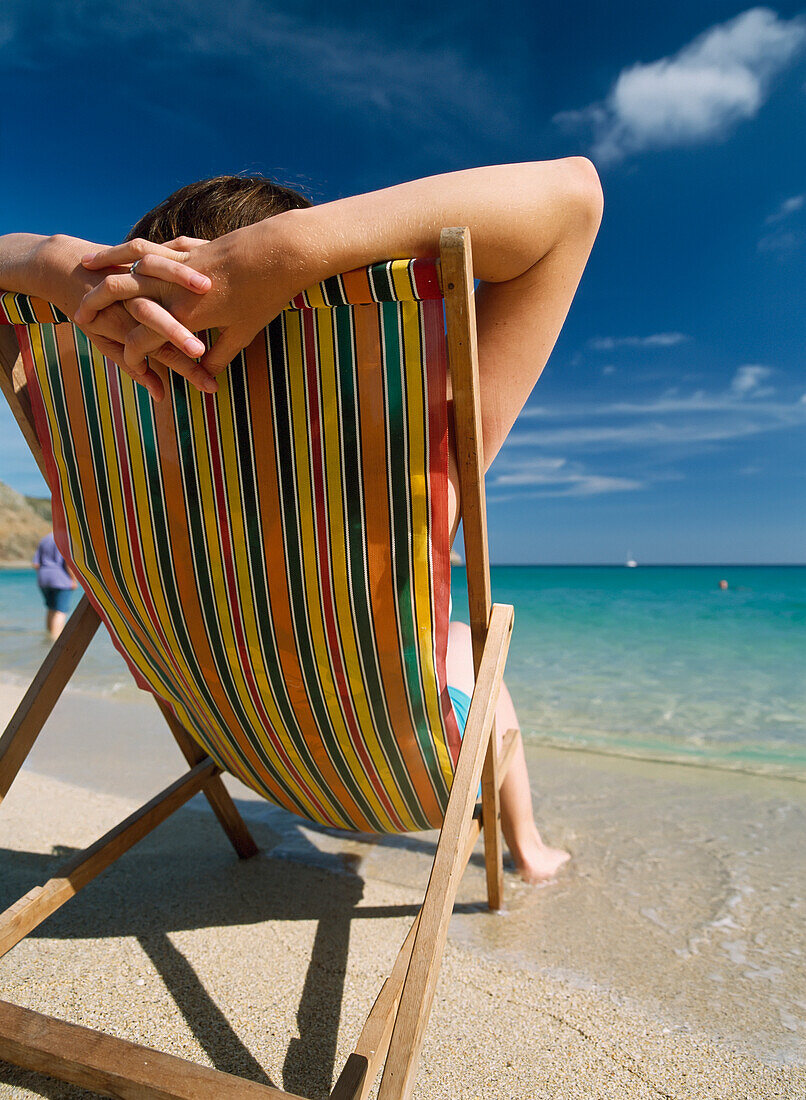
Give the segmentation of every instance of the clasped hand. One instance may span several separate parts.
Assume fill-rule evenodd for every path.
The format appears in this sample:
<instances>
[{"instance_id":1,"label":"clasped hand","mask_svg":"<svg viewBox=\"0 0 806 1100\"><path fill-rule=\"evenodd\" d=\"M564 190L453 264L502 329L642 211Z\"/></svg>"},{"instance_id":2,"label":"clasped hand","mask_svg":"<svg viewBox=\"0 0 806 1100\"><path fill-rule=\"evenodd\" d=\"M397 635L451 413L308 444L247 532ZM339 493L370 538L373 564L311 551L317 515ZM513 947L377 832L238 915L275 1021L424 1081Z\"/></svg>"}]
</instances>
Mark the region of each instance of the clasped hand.
<instances>
[{"instance_id":1,"label":"clasped hand","mask_svg":"<svg viewBox=\"0 0 806 1100\"><path fill-rule=\"evenodd\" d=\"M149 368L145 357L156 358L180 373L201 390L214 393L217 386L214 378L303 287L294 285L289 263L278 248L278 260L264 251L256 264L247 230L239 230L210 242L183 237L163 245L138 239L108 247L82 259L83 266L91 271L113 270L85 295L73 319L90 333L108 311L123 306L138 324L126 334L120 366L159 400L162 395L162 382ZM192 333L206 329L219 329L219 337L208 350ZM187 366L187 355L201 356L200 362Z\"/></svg>"},{"instance_id":2,"label":"clasped hand","mask_svg":"<svg viewBox=\"0 0 806 1100\"><path fill-rule=\"evenodd\" d=\"M217 387L211 375L197 360L206 350L204 343L167 311L145 295L159 291L162 282L168 281L197 295L206 293L212 285L210 280L184 263L193 244L203 242L177 241L149 259L147 271L132 275L130 266L137 258L138 241L128 245L103 248L82 257L82 266L89 271L98 270L100 276L84 294L72 317L103 354L115 362L158 401L165 395L162 378L146 359L149 354L162 365L183 375L200 389L213 393ZM138 335L141 341L146 333L148 337L139 355L133 339ZM127 300L127 293L136 284L139 297ZM96 263L98 257L106 258L105 264ZM102 275L103 270L110 268L111 274ZM132 319L141 323L132 328Z\"/></svg>"}]
</instances>

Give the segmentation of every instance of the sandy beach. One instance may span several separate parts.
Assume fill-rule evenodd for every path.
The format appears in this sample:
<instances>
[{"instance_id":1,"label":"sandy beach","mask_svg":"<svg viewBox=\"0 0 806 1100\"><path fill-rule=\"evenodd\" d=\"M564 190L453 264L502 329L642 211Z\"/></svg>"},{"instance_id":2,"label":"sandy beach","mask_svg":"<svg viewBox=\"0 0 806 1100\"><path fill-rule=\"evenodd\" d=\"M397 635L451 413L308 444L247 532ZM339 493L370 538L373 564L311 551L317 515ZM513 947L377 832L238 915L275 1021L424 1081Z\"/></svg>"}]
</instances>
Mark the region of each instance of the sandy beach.
<instances>
[{"instance_id":1,"label":"sandy beach","mask_svg":"<svg viewBox=\"0 0 806 1100\"><path fill-rule=\"evenodd\" d=\"M421 1097L582 1098L796 1098L806 1094L806 987L802 951L806 878L799 852L806 813L806 785L796 782L527 746L540 827L551 841L571 848L574 862L554 883L534 890L508 874L506 913L485 911L482 861L476 856L460 888L416 1091ZM312 1097L326 1097L416 910L427 876L434 835L383 839L349 836L307 826L232 782L231 789L263 852L240 864L202 798L197 798L0 961L3 998ZM4 907L52 873L66 854L90 842L180 772L181 759L150 700L122 703L68 691L0 811L0 904ZM0 1064L0 1097L78 1097L83 1091ZM0 720L8 717L21 691L6 684L0 690Z\"/></svg>"}]
</instances>

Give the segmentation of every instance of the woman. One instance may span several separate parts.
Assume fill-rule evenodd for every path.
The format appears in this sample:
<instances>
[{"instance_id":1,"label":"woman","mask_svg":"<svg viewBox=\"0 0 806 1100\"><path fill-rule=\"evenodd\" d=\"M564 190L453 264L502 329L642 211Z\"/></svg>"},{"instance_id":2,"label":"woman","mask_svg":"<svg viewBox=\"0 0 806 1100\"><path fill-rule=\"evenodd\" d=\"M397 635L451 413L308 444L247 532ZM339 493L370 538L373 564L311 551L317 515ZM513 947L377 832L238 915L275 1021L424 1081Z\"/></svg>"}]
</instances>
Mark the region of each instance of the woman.
<instances>
[{"instance_id":1,"label":"woman","mask_svg":"<svg viewBox=\"0 0 806 1100\"><path fill-rule=\"evenodd\" d=\"M190 222L168 221L178 232L168 241L163 233L144 233L121 245L103 248L70 238L15 235L0 239L0 286L53 300L87 332L98 348L161 400L164 370L173 368L206 392L216 391L215 377L298 292L336 274L388 258L435 256L442 226L469 225L472 239L479 343L481 417L486 468L495 458L547 361L571 303L602 218L602 193L594 167L582 157L563 160L473 169L406 183L373 193L310 207L298 195L272 214L206 241L198 201L184 204ZM543 844L534 822L525 759L520 749L501 788L503 832L519 873L528 883L550 879L569 854ZM455 622L450 628L447 675L454 692L471 694L473 675L469 628ZM453 441L449 446L449 518L452 541L462 514ZM507 689L502 691L496 728L503 730L519 725ZM155 229L154 217L169 204L181 207L188 196L179 191L134 228ZM220 337L208 352L193 331L218 328Z\"/></svg>"}]
</instances>

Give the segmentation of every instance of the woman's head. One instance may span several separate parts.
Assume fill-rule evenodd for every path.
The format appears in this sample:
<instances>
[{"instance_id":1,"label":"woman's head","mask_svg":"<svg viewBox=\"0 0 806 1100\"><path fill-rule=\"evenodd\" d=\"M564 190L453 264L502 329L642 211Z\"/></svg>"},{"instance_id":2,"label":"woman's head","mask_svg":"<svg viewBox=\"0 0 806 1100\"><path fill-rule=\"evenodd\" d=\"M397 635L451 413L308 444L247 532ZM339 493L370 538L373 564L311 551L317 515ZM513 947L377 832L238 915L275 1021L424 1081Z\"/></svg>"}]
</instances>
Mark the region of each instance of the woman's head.
<instances>
[{"instance_id":1,"label":"woman's head","mask_svg":"<svg viewBox=\"0 0 806 1100\"><path fill-rule=\"evenodd\" d=\"M127 239L138 237L158 244L183 236L210 240L280 213L313 205L306 198L291 189L259 176L220 176L212 179L199 181L180 188L143 216L132 229Z\"/></svg>"}]
</instances>

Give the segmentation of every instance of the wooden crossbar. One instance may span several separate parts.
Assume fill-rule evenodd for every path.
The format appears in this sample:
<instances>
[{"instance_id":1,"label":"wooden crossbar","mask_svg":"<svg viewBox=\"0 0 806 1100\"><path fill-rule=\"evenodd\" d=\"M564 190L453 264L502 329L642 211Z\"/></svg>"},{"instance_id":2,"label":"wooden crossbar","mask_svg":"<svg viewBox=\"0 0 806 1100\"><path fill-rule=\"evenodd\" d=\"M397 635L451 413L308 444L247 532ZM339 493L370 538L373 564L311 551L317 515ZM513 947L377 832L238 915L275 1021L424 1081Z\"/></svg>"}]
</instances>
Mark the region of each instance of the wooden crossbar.
<instances>
[{"instance_id":1,"label":"wooden crossbar","mask_svg":"<svg viewBox=\"0 0 806 1100\"><path fill-rule=\"evenodd\" d=\"M105 1096L135 1100L303 1100L295 1094L247 1080L93 1030L46 1016L0 1000L0 1058L27 1069L53 1076Z\"/></svg>"},{"instance_id":2,"label":"wooden crossbar","mask_svg":"<svg viewBox=\"0 0 806 1100\"><path fill-rule=\"evenodd\" d=\"M0 915L0 957L79 891L85 885L197 793L219 769L213 760L208 757L71 860L60 872L43 885L34 888Z\"/></svg>"}]
</instances>

